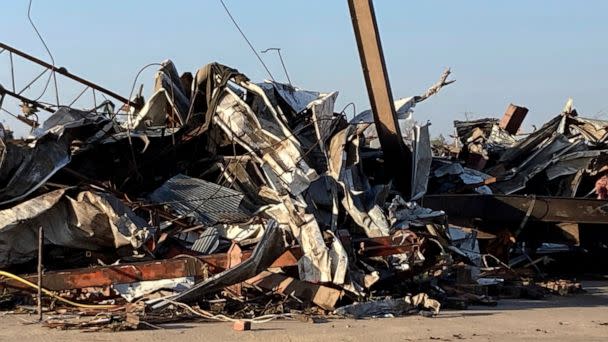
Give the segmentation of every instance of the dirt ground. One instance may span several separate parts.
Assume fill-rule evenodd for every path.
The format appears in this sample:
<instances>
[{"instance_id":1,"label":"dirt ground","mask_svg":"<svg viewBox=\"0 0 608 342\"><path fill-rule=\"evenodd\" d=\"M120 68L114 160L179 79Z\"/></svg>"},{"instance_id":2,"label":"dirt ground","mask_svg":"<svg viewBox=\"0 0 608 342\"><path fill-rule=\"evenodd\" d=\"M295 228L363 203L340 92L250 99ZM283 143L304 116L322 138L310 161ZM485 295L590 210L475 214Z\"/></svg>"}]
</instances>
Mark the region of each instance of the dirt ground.
<instances>
[{"instance_id":1,"label":"dirt ground","mask_svg":"<svg viewBox=\"0 0 608 342\"><path fill-rule=\"evenodd\" d=\"M419 316L361 320L339 319L317 324L282 320L253 326L251 331L236 333L228 323L191 323L164 325L162 330L135 331L112 333L85 333L78 331L67 331L53 330L25 322L35 317L7 315L0 317L0 341L121 341L221 341L322 341L367 341L376 342L425 340L446 341L468 340L477 341L608 341L608 282L583 282L587 293L568 297L554 297L540 301L512 300L501 300L496 308L478 307L463 311L444 311L434 318L426 318Z\"/></svg>"}]
</instances>

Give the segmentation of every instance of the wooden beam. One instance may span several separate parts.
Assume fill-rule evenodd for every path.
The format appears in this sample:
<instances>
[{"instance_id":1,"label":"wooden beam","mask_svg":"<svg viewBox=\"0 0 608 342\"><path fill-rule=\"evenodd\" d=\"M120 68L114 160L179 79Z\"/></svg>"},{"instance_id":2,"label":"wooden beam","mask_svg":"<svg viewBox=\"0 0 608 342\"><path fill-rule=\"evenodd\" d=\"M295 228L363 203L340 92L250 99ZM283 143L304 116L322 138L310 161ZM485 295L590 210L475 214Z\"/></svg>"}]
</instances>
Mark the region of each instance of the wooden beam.
<instances>
[{"instance_id":1,"label":"wooden beam","mask_svg":"<svg viewBox=\"0 0 608 342\"><path fill-rule=\"evenodd\" d=\"M412 170L412 154L403 141L399 127L388 77L382 48L375 16L372 0L348 0L352 21L369 98L380 143L384 154L385 168L395 180L398 187L402 194L408 198L411 196Z\"/></svg>"}]
</instances>

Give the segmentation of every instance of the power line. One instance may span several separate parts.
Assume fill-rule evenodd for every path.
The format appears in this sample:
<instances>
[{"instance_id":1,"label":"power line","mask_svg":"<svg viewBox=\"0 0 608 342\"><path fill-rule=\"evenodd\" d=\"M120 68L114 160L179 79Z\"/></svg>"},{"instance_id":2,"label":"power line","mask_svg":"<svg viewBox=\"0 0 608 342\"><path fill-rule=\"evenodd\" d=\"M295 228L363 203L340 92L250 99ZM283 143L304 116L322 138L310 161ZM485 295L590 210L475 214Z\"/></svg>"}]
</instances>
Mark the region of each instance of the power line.
<instances>
[{"instance_id":1,"label":"power line","mask_svg":"<svg viewBox=\"0 0 608 342\"><path fill-rule=\"evenodd\" d=\"M50 57L53 67L55 67L55 61L53 56L51 52L43 38L34 23L31 17L31 12L32 0L29 1L27 16L30 23L43 45ZM54 70L52 70L51 75L53 79L55 88L55 94L57 105L58 106L60 105L56 75ZM37 100L41 98L45 93L48 86L50 80L50 76L45 86L43 92Z\"/></svg>"},{"instance_id":2,"label":"power line","mask_svg":"<svg viewBox=\"0 0 608 342\"><path fill-rule=\"evenodd\" d=\"M225 4L223 0L219 0L226 12L229 17L232 21L235 26L249 46L260 62L265 69L272 81L276 81L275 80L270 71L254 47L240 27L234 18Z\"/></svg>"}]
</instances>

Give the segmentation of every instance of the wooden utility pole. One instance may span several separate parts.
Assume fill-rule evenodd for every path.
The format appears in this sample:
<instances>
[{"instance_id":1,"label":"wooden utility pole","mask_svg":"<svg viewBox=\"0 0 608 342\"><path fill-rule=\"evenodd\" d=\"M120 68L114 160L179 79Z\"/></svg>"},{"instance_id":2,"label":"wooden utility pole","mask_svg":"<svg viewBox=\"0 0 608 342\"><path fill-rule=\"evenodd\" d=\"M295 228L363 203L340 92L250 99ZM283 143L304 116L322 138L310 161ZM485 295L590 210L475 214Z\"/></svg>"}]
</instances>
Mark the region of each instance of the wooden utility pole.
<instances>
[{"instance_id":1,"label":"wooden utility pole","mask_svg":"<svg viewBox=\"0 0 608 342\"><path fill-rule=\"evenodd\" d=\"M387 167L385 168L394 179L398 188L406 198L411 198L412 168L412 154L404 142L399 127L386 68L378 30L372 0L348 0L353 26L367 88L370 103L374 118L376 128L384 156L384 160Z\"/></svg>"}]
</instances>

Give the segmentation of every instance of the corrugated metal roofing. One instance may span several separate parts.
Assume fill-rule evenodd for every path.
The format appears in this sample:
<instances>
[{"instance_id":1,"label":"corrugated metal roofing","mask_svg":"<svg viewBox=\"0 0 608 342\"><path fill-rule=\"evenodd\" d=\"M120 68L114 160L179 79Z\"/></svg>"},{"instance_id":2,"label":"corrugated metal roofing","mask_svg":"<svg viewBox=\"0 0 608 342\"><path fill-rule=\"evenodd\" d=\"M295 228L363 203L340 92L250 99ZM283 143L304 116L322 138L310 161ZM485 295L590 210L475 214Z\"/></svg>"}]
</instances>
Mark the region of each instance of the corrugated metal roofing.
<instances>
[{"instance_id":1,"label":"corrugated metal roofing","mask_svg":"<svg viewBox=\"0 0 608 342\"><path fill-rule=\"evenodd\" d=\"M247 201L243 193L220 185L184 175L178 174L164 183L163 185L150 194L149 198L153 203L165 204L178 214L194 218L199 224L212 225L219 223L233 223L246 221L251 217L254 206Z\"/></svg>"}]
</instances>

